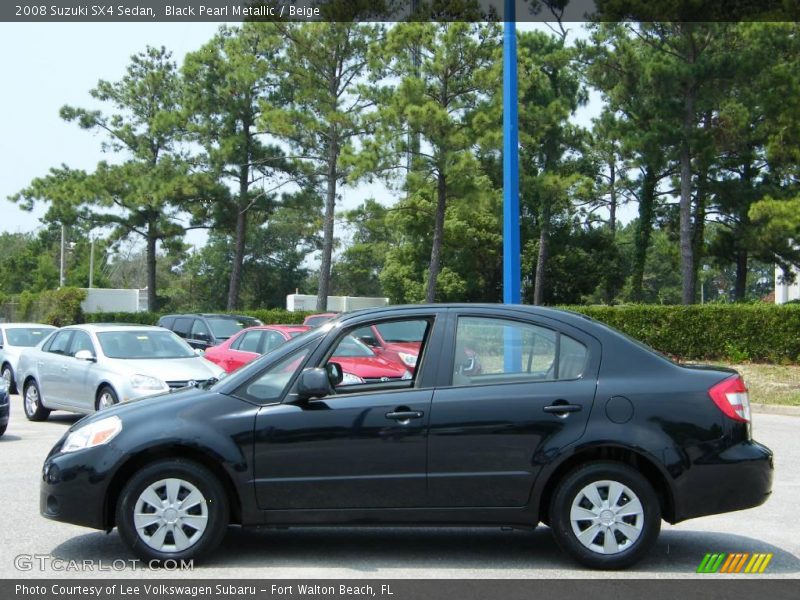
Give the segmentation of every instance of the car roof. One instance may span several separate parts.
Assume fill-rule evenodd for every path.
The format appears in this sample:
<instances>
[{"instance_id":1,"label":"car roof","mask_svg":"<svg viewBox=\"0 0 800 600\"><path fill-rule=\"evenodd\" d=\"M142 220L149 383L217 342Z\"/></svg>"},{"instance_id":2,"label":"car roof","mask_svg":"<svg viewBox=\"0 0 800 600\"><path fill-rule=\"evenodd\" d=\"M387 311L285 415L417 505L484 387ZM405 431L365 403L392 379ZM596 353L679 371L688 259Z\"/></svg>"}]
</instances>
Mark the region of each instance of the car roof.
<instances>
[{"instance_id":1,"label":"car roof","mask_svg":"<svg viewBox=\"0 0 800 600\"><path fill-rule=\"evenodd\" d=\"M144 330L163 331L167 331L162 327L136 324L116 323L91 323L89 324L82 324L65 327L65 329L74 329L83 330L91 332L120 331L140 331Z\"/></svg>"},{"instance_id":2,"label":"car roof","mask_svg":"<svg viewBox=\"0 0 800 600\"><path fill-rule=\"evenodd\" d=\"M233 320L236 319L240 319L259 320L255 317L245 315L222 313L175 313L171 314L163 315L159 320L169 317L202 317L225 318Z\"/></svg>"}]
</instances>

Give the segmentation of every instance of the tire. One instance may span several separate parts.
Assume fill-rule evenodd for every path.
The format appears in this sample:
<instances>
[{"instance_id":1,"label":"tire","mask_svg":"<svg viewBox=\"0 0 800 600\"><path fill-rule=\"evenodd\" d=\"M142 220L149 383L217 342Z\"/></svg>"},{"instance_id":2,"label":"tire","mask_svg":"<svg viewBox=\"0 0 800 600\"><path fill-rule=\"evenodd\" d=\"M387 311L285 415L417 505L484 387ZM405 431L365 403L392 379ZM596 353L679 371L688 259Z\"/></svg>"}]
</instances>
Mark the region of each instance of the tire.
<instances>
[{"instance_id":1,"label":"tire","mask_svg":"<svg viewBox=\"0 0 800 600\"><path fill-rule=\"evenodd\" d=\"M9 394L17 394L16 386L13 375L13 371L10 365L4 363L1 374L2 378L6 380L8 384L8 390Z\"/></svg>"},{"instance_id":2,"label":"tire","mask_svg":"<svg viewBox=\"0 0 800 600\"><path fill-rule=\"evenodd\" d=\"M119 402L118 397L113 388L107 385L102 385L96 396L95 406L95 410L98 411L111 407Z\"/></svg>"},{"instance_id":3,"label":"tire","mask_svg":"<svg viewBox=\"0 0 800 600\"><path fill-rule=\"evenodd\" d=\"M563 551L580 563L590 568L611 570L629 567L639 561L649 552L660 532L661 514L659 500L651 484L639 473L627 465L610 462L594 462L576 468L560 482L552 498L549 515L555 541ZM615 496L617 501L609 500L609 496Z\"/></svg>"},{"instance_id":4,"label":"tire","mask_svg":"<svg viewBox=\"0 0 800 600\"><path fill-rule=\"evenodd\" d=\"M227 496L219 480L209 470L194 462L178 459L170 459L152 463L137 472L125 485L116 508L116 523L121 537L134 553L148 562L153 561L192 559L199 557L216 548L224 536L229 520L229 509ZM180 505L191 497L198 501L184 508ZM174 505L163 509L163 500L169 501L172 496ZM165 516L170 507L175 511ZM135 516L136 512L140 515L137 522Z\"/></svg>"},{"instance_id":5,"label":"tire","mask_svg":"<svg viewBox=\"0 0 800 600\"><path fill-rule=\"evenodd\" d=\"M31 380L24 386L23 407L26 418L31 421L44 421L49 417L51 410L43 406L39 389L35 380Z\"/></svg>"},{"instance_id":6,"label":"tire","mask_svg":"<svg viewBox=\"0 0 800 600\"><path fill-rule=\"evenodd\" d=\"M5 425L0 426L0 436L1 438L4 434L7 428L7 424Z\"/></svg>"}]
</instances>

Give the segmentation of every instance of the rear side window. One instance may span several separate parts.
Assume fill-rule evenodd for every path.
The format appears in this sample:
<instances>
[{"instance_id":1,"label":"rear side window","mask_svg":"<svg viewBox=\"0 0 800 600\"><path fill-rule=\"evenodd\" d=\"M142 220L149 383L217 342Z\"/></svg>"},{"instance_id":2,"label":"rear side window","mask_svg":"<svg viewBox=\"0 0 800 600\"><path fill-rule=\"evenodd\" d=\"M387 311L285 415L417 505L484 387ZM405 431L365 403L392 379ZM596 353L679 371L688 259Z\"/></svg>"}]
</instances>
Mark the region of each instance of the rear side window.
<instances>
[{"instance_id":1,"label":"rear side window","mask_svg":"<svg viewBox=\"0 0 800 600\"><path fill-rule=\"evenodd\" d=\"M163 327L171 330L175 320L175 317L169 316L168 317L164 317L159 320L158 325L158 326Z\"/></svg>"},{"instance_id":2,"label":"rear side window","mask_svg":"<svg viewBox=\"0 0 800 600\"><path fill-rule=\"evenodd\" d=\"M176 334L183 338L187 338L189 334L190 329L193 319L189 318L182 317L180 318L176 318L172 329Z\"/></svg>"},{"instance_id":3,"label":"rear side window","mask_svg":"<svg viewBox=\"0 0 800 600\"><path fill-rule=\"evenodd\" d=\"M584 344L558 331L542 326L504 319L477 317L461 317L458 322L455 351L452 368L454 386L479 385L528 381L548 381L578 379L583 375L587 363L588 351Z\"/></svg>"},{"instance_id":4,"label":"rear side window","mask_svg":"<svg viewBox=\"0 0 800 600\"><path fill-rule=\"evenodd\" d=\"M240 351L246 352L259 353L259 346L262 335L262 331L250 331L241 336L238 341L238 345L236 349Z\"/></svg>"}]
</instances>

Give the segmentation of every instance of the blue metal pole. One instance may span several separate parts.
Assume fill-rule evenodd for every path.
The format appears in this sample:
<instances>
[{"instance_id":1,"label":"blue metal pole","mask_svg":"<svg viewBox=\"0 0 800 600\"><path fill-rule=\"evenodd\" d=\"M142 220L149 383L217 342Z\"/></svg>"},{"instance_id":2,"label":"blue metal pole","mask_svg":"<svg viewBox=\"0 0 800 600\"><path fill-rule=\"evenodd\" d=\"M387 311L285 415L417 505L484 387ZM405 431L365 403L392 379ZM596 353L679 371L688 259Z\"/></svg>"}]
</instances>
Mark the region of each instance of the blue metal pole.
<instances>
[{"instance_id":1,"label":"blue metal pole","mask_svg":"<svg viewBox=\"0 0 800 600\"><path fill-rule=\"evenodd\" d=\"M504 171L503 268L503 302L509 304L517 304L521 302L520 231L518 133L518 102L515 0L505 0L504 27L504 70L503 93L503 118L504 136L503 155Z\"/></svg>"},{"instance_id":2,"label":"blue metal pole","mask_svg":"<svg viewBox=\"0 0 800 600\"><path fill-rule=\"evenodd\" d=\"M518 133L518 98L515 0L505 0L504 25L503 125L504 131L503 160L504 165L503 272L503 301L507 304L519 304L521 300L520 233ZM517 327L508 326L504 332L504 369L507 374L521 371L521 340Z\"/></svg>"}]
</instances>

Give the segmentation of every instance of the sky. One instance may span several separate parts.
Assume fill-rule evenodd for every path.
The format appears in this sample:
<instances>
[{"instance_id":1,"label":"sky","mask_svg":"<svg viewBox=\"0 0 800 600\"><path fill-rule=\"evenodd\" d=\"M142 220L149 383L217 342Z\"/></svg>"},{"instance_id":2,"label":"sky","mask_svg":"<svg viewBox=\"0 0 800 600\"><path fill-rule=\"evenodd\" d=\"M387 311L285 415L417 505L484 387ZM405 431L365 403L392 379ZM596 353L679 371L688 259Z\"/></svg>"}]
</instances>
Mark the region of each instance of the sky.
<instances>
[{"instance_id":1,"label":"sky","mask_svg":"<svg viewBox=\"0 0 800 600\"><path fill-rule=\"evenodd\" d=\"M88 95L99 79L114 81L122 76L131 56L148 46L166 46L180 65L186 53L196 50L213 36L220 23L0 23L0 56L4 57L0 71L0 207L0 232L31 232L38 228L46 207L39 203L30 214L6 199L28 185L34 178L46 175L51 167L67 166L91 171L104 156L100 149L101 137L96 133L80 129L76 124L63 121L59 116L59 109L66 104L81 107L101 107ZM352 208L371 195L385 203L390 192L380 185L365 186L343 190L345 197L344 208ZM600 101L595 96L575 119L585 126L600 110ZM188 243L200 245L205 241L205 233L196 231L187 236ZM545 27L541 24L524 23L519 28ZM579 35L579 25L572 24Z\"/></svg>"}]
</instances>

